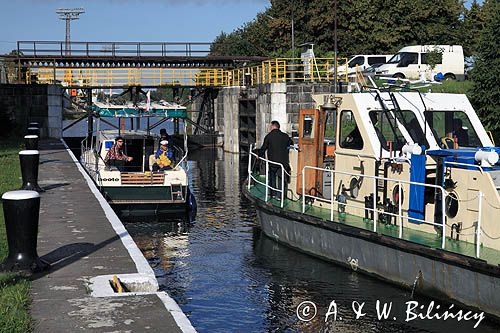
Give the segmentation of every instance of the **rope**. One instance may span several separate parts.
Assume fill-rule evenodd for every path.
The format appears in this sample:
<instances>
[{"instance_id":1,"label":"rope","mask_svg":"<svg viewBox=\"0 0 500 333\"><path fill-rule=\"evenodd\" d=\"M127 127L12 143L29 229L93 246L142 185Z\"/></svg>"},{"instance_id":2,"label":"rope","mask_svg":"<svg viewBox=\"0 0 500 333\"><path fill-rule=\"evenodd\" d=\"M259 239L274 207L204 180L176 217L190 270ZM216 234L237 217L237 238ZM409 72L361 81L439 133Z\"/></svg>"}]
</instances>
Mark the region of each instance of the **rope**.
<instances>
[{"instance_id":1,"label":"rope","mask_svg":"<svg viewBox=\"0 0 500 333\"><path fill-rule=\"evenodd\" d=\"M447 196L447 198L451 198L449 199L459 202L464 202L462 203L470 202L478 198L479 196L479 194L478 194L472 198L468 199L459 199L454 197L450 195Z\"/></svg>"},{"instance_id":2,"label":"rope","mask_svg":"<svg viewBox=\"0 0 500 333\"><path fill-rule=\"evenodd\" d=\"M487 234L483 228L481 226L481 230L484 235L489 238L493 240L497 240L500 239L500 236L496 237L491 236Z\"/></svg>"},{"instance_id":3,"label":"rope","mask_svg":"<svg viewBox=\"0 0 500 333\"><path fill-rule=\"evenodd\" d=\"M500 209L500 206L496 206L489 202L486 197L484 197L484 201L491 207L495 209Z\"/></svg>"}]
</instances>

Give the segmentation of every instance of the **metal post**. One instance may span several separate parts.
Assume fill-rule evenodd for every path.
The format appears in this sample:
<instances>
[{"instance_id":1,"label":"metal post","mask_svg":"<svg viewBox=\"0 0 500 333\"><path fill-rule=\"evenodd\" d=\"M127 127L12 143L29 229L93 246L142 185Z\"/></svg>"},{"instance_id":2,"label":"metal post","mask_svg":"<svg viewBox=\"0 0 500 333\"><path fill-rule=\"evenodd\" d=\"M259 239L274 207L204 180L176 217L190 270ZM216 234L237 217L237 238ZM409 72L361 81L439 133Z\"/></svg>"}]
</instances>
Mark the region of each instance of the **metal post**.
<instances>
[{"instance_id":1,"label":"metal post","mask_svg":"<svg viewBox=\"0 0 500 333\"><path fill-rule=\"evenodd\" d=\"M442 249L446 248L445 247L446 232L445 229L446 226L445 221L445 192L443 188L441 188L442 195L441 200L441 210L442 228Z\"/></svg>"},{"instance_id":2,"label":"metal post","mask_svg":"<svg viewBox=\"0 0 500 333\"><path fill-rule=\"evenodd\" d=\"M284 168L285 167L281 166L281 208L283 208L284 204L285 191L284 184Z\"/></svg>"},{"instance_id":3,"label":"metal post","mask_svg":"<svg viewBox=\"0 0 500 333\"><path fill-rule=\"evenodd\" d=\"M398 182L398 198L399 224L399 238L402 238L403 228L402 207L402 200L401 193L402 195L401 186L401 182Z\"/></svg>"},{"instance_id":4,"label":"metal post","mask_svg":"<svg viewBox=\"0 0 500 333\"><path fill-rule=\"evenodd\" d=\"M333 184L334 175L332 169L330 172L331 176L331 186L330 192L331 202L331 211L330 218L333 222L333 217L334 213L333 213L334 195L334 182Z\"/></svg>"},{"instance_id":5,"label":"metal post","mask_svg":"<svg viewBox=\"0 0 500 333\"><path fill-rule=\"evenodd\" d=\"M250 143L249 154L249 158L247 172L248 170L248 182L247 186L248 190L250 190L251 184L251 180L252 176L251 174L251 170L252 152L253 145L251 144Z\"/></svg>"},{"instance_id":6,"label":"metal post","mask_svg":"<svg viewBox=\"0 0 500 333\"><path fill-rule=\"evenodd\" d=\"M373 231L376 232L377 232L377 178L373 178L374 181L373 186L373 220L374 224Z\"/></svg>"},{"instance_id":7,"label":"metal post","mask_svg":"<svg viewBox=\"0 0 500 333\"><path fill-rule=\"evenodd\" d=\"M266 178L265 197L265 202L267 202L268 201L269 187L268 188L269 184L268 180L269 178L269 163L266 159L266 169L265 167L266 173Z\"/></svg>"},{"instance_id":8,"label":"metal post","mask_svg":"<svg viewBox=\"0 0 500 333\"><path fill-rule=\"evenodd\" d=\"M338 80L337 73L337 23L337 0L335 0L334 3L334 92L337 93L338 91L338 85L337 78Z\"/></svg>"},{"instance_id":9,"label":"metal post","mask_svg":"<svg viewBox=\"0 0 500 333\"><path fill-rule=\"evenodd\" d=\"M482 209L482 203L483 193L479 191L478 200L478 206L479 204L478 211L478 218L476 234L476 257L479 258L480 256L480 247L481 243L480 241L481 229Z\"/></svg>"},{"instance_id":10,"label":"metal post","mask_svg":"<svg viewBox=\"0 0 500 333\"><path fill-rule=\"evenodd\" d=\"M305 213L305 172L306 168L304 167L302 170L302 213Z\"/></svg>"}]
</instances>

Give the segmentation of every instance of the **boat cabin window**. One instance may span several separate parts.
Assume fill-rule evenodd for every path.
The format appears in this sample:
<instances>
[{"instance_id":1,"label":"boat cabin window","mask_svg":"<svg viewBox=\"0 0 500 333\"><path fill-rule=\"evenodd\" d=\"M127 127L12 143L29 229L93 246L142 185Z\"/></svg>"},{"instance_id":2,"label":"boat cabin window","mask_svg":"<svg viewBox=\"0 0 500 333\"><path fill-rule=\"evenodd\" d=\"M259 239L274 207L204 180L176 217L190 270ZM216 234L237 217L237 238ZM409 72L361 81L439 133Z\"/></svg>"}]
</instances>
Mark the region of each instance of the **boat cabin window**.
<instances>
[{"instance_id":1,"label":"boat cabin window","mask_svg":"<svg viewBox=\"0 0 500 333\"><path fill-rule=\"evenodd\" d=\"M416 143L420 146L424 145L427 149L430 147L425 135L420 124L417 119L415 113L409 110L400 110L398 111L394 110L393 112L400 123L404 126L414 143Z\"/></svg>"},{"instance_id":2,"label":"boat cabin window","mask_svg":"<svg viewBox=\"0 0 500 333\"><path fill-rule=\"evenodd\" d=\"M303 120L303 130L302 137L305 138L314 138L314 122L315 118L314 115L306 115Z\"/></svg>"},{"instance_id":3,"label":"boat cabin window","mask_svg":"<svg viewBox=\"0 0 500 333\"><path fill-rule=\"evenodd\" d=\"M378 138L383 148L388 151L390 150L392 144L392 150L395 151L401 150L404 145L406 141L404 137L400 131L397 123L391 113L380 110L381 111L370 111L369 116Z\"/></svg>"},{"instance_id":4,"label":"boat cabin window","mask_svg":"<svg viewBox=\"0 0 500 333\"><path fill-rule=\"evenodd\" d=\"M426 119L430 126L437 141L441 146L443 148L452 148L450 142L457 141L459 147L482 147L482 144L466 113L462 111L426 111L425 114Z\"/></svg>"},{"instance_id":5,"label":"boat cabin window","mask_svg":"<svg viewBox=\"0 0 500 333\"><path fill-rule=\"evenodd\" d=\"M342 110L340 117L340 147L344 148L349 149L361 150L364 146L363 139L360 132L353 114L351 110Z\"/></svg>"}]
</instances>

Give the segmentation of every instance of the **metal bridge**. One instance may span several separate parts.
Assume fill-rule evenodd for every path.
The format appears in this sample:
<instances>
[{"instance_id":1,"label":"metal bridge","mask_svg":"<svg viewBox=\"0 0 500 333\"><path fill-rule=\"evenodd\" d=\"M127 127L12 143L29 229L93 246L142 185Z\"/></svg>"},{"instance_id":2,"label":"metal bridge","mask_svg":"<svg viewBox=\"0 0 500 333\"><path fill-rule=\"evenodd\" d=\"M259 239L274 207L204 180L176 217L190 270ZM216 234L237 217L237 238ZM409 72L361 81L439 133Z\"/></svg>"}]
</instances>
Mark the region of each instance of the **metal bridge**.
<instances>
[{"instance_id":1,"label":"metal bridge","mask_svg":"<svg viewBox=\"0 0 500 333\"><path fill-rule=\"evenodd\" d=\"M16 64L18 80L27 83L60 83L69 88L120 88L134 86L148 87L169 86L198 87L217 87L251 85L291 81L333 81L333 58L317 59L312 62L305 62L300 59L283 58L277 59L249 56L210 56L211 43L175 42L70 42L68 53L66 41L18 41L17 46L17 54L6 57ZM338 80L348 81L347 69L344 76ZM346 63L346 59L338 59L338 63Z\"/></svg>"}]
</instances>

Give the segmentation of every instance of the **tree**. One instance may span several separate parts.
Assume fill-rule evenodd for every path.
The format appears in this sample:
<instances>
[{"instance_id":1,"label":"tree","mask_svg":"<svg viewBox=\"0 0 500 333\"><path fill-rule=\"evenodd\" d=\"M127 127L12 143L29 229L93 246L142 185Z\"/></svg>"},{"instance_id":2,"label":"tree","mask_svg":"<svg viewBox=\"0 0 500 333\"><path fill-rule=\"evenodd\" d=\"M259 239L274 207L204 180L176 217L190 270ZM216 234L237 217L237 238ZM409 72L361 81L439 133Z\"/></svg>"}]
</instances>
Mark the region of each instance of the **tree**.
<instances>
[{"instance_id":1,"label":"tree","mask_svg":"<svg viewBox=\"0 0 500 333\"><path fill-rule=\"evenodd\" d=\"M486 0L483 6L484 20L484 28L481 34L478 46L478 55L476 61L475 67L472 71L472 76L473 84L471 96L471 100L487 129L495 131L497 135L500 134L500 123L498 119L500 118L500 91L498 87L500 86L500 33L500 2L497 0Z\"/></svg>"},{"instance_id":2,"label":"tree","mask_svg":"<svg viewBox=\"0 0 500 333\"><path fill-rule=\"evenodd\" d=\"M482 7L480 6L476 0L474 0L470 8L465 10L462 28L462 43L464 50L464 54L466 57L471 56L476 56L480 38L480 35L484 25L484 20L482 11Z\"/></svg>"}]
</instances>

